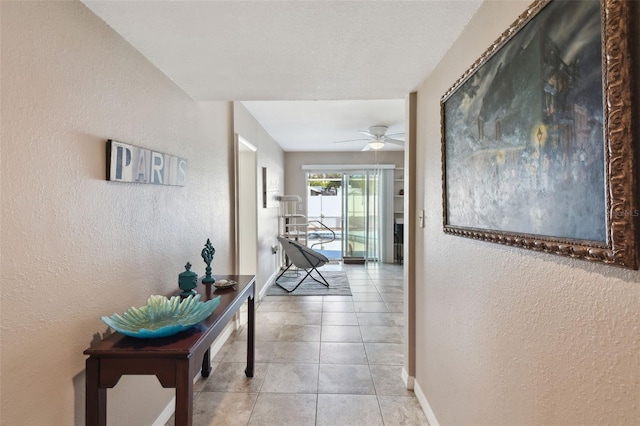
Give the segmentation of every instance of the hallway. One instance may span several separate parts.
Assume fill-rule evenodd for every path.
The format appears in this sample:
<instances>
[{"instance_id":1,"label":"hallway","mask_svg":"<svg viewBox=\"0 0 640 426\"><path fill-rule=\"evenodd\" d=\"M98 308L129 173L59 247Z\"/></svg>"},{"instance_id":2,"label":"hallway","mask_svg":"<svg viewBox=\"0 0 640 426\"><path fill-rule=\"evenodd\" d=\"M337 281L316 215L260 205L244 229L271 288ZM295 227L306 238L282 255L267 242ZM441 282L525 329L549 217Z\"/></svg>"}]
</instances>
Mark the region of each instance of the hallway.
<instances>
[{"instance_id":1,"label":"hallway","mask_svg":"<svg viewBox=\"0 0 640 426\"><path fill-rule=\"evenodd\" d=\"M244 377L244 364L246 360L246 326L235 332L215 357L210 377L196 382L194 402L194 426L226 425L354 425L428 425L427 421L413 392L405 389L401 376L403 357L403 303L402 266L393 264L349 265L326 265L323 270L342 269L347 272L353 296L267 296L258 304L256 319L256 371L254 379ZM166 424L173 425L173 418Z\"/></svg>"}]
</instances>

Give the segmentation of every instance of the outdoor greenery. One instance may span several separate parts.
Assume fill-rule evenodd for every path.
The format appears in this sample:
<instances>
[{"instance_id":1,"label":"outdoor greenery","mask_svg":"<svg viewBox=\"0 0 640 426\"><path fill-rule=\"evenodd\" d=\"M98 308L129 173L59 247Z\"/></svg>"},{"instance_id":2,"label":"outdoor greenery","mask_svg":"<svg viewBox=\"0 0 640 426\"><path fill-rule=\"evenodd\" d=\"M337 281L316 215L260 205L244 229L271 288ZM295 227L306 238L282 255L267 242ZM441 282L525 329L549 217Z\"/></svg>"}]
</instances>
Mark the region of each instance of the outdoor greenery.
<instances>
[{"instance_id":1,"label":"outdoor greenery","mask_svg":"<svg viewBox=\"0 0 640 426\"><path fill-rule=\"evenodd\" d=\"M311 191L310 195L315 196L320 194L325 195L336 195L338 190L342 188L343 178L343 172L336 172L334 173L320 173L310 174L308 177L308 186L315 189ZM353 174L355 175L350 175L349 184L349 189L350 193L354 191L361 194L365 190L367 176ZM371 194L377 194L377 185L370 185L369 190Z\"/></svg>"},{"instance_id":2,"label":"outdoor greenery","mask_svg":"<svg viewBox=\"0 0 640 426\"><path fill-rule=\"evenodd\" d=\"M324 188L325 191L331 188L336 188L336 190L342 186L342 173L328 173L310 174L308 180L308 185L314 187L319 187Z\"/></svg>"}]
</instances>

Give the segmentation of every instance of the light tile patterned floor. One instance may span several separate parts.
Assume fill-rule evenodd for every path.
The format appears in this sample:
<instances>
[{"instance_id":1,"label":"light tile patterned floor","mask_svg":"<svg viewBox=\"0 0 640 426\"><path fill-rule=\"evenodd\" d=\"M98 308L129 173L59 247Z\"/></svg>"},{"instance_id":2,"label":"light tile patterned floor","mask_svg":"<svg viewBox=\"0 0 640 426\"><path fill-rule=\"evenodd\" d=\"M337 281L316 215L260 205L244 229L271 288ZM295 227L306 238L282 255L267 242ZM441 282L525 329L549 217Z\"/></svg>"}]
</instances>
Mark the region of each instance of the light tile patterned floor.
<instances>
[{"instance_id":1,"label":"light tile patterned floor","mask_svg":"<svg viewBox=\"0 0 640 426\"><path fill-rule=\"evenodd\" d=\"M346 426L373 425L397 426L429 425L413 392L405 389L401 376L403 357L403 287L402 266L390 264L350 265L326 265L325 269L344 269L348 275L353 296L268 296L258 304L256 318L256 357L255 376L250 379L244 376L246 357L246 326L235 332L214 359L211 377L201 379L194 385L197 392L194 398L194 426L239 425L281 426L288 425ZM166 425L174 425L173 417Z\"/></svg>"}]
</instances>

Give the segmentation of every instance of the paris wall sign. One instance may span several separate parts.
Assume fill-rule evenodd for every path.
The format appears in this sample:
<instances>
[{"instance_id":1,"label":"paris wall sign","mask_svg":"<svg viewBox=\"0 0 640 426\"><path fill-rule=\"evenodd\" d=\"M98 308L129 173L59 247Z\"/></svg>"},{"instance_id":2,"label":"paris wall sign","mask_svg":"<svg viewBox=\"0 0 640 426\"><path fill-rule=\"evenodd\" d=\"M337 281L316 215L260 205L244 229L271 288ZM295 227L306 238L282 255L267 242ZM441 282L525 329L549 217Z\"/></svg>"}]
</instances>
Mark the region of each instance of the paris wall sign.
<instances>
[{"instance_id":1,"label":"paris wall sign","mask_svg":"<svg viewBox=\"0 0 640 426\"><path fill-rule=\"evenodd\" d=\"M112 181L153 184L157 185L186 186L188 169L187 160L183 158L111 140L107 140L107 180Z\"/></svg>"}]
</instances>

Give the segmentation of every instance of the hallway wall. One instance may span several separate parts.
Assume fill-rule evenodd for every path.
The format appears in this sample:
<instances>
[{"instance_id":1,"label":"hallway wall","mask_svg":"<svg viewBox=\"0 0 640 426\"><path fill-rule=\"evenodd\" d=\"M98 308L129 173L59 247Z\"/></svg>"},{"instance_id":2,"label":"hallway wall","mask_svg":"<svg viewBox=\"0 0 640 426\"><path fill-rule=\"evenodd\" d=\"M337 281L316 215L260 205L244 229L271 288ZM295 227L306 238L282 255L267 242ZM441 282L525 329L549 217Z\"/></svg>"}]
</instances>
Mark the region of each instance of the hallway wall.
<instances>
[{"instance_id":1,"label":"hallway wall","mask_svg":"<svg viewBox=\"0 0 640 426\"><path fill-rule=\"evenodd\" d=\"M196 103L80 2L4 2L0 2L2 115L1 120L1 283L1 423L8 425L84 425L85 356L83 350L108 329L99 317L145 304L150 294L167 294L177 289L177 279L188 260L201 275L206 267L199 254L208 237L217 250L212 266L215 272L232 270L229 169L232 141L232 105L226 102ZM184 187L106 182L106 144L108 138L188 159L188 184ZM173 389L163 389L153 376L126 376L108 394L109 425L151 424L174 395Z\"/></svg>"},{"instance_id":2,"label":"hallway wall","mask_svg":"<svg viewBox=\"0 0 640 426\"><path fill-rule=\"evenodd\" d=\"M280 194L284 192L284 153L282 149L246 109L240 102L234 102L234 124L235 132L257 147L257 171L258 198L257 202L258 208L257 214L258 252L256 281L258 293L262 290L269 280L278 270L280 256L272 253L271 247L279 247L277 239L278 231L278 205L270 199L267 208L263 208L262 179L262 168L266 166L268 185L275 187L270 189Z\"/></svg>"},{"instance_id":3,"label":"hallway wall","mask_svg":"<svg viewBox=\"0 0 640 426\"><path fill-rule=\"evenodd\" d=\"M485 1L463 33L418 91L417 209L426 209L426 228L417 228L417 324L416 384L441 425L504 424L637 424L640 416L640 272L447 235L443 231L440 113L440 98L498 37L528 7L529 1ZM639 29L637 25L634 30L637 39Z\"/></svg>"}]
</instances>

